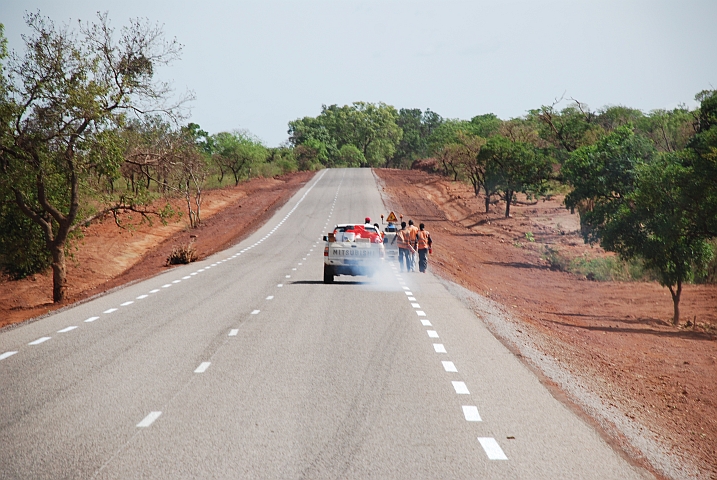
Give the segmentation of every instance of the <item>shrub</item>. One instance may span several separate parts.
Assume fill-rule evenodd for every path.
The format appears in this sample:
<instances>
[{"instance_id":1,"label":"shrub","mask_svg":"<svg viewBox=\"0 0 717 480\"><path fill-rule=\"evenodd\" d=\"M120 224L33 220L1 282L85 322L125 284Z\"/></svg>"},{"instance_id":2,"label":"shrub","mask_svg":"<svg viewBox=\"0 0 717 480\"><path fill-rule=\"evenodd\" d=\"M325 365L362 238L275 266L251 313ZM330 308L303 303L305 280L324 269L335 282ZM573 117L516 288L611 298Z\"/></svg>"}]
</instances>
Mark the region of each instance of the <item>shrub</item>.
<instances>
[{"instance_id":1,"label":"shrub","mask_svg":"<svg viewBox=\"0 0 717 480\"><path fill-rule=\"evenodd\" d=\"M190 243L173 247L172 251L167 259L166 265L181 264L188 264L197 260L198 257L194 245Z\"/></svg>"}]
</instances>

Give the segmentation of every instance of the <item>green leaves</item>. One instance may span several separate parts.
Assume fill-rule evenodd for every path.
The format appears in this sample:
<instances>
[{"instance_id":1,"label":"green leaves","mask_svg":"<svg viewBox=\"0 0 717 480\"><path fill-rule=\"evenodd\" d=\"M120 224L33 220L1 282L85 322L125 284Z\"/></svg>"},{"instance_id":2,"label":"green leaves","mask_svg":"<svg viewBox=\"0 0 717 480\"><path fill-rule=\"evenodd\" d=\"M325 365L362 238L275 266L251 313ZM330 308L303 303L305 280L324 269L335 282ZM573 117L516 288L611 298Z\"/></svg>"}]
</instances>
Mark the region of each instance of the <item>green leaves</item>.
<instances>
[{"instance_id":1,"label":"green leaves","mask_svg":"<svg viewBox=\"0 0 717 480\"><path fill-rule=\"evenodd\" d=\"M307 117L290 122L289 127L290 141L295 147L304 146L301 150L302 159L310 150L314 150L314 158L326 166L340 166L346 163L348 150L342 148L348 145L352 146L360 152L364 159L353 153L350 161L360 160L360 167L376 167L385 165L387 160L393 156L403 133L397 124L398 114L394 107L381 103L354 102L353 104L340 107L336 105L323 106L321 114L315 118Z\"/></svg>"}]
</instances>

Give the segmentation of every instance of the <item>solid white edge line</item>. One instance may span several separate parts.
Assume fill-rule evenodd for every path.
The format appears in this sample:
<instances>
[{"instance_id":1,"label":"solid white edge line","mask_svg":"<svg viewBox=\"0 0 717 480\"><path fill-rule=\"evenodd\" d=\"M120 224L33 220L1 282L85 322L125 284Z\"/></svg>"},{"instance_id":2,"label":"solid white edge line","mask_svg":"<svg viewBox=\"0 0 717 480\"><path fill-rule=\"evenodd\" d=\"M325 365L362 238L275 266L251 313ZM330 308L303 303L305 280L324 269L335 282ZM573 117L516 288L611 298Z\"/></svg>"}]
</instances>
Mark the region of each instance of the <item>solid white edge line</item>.
<instances>
[{"instance_id":1,"label":"solid white edge line","mask_svg":"<svg viewBox=\"0 0 717 480\"><path fill-rule=\"evenodd\" d=\"M442 344L434 343L433 346L436 353L447 353L447 352L444 345Z\"/></svg>"},{"instance_id":2,"label":"solid white edge line","mask_svg":"<svg viewBox=\"0 0 717 480\"><path fill-rule=\"evenodd\" d=\"M478 437L478 440L486 453L486 454L490 460L509 460L505 454L497 442L493 437Z\"/></svg>"},{"instance_id":3,"label":"solid white edge line","mask_svg":"<svg viewBox=\"0 0 717 480\"><path fill-rule=\"evenodd\" d=\"M157 420L162 413L161 411L153 411L148 414L141 422L136 425L138 427L144 428L145 427L149 427L153 422Z\"/></svg>"},{"instance_id":4,"label":"solid white edge line","mask_svg":"<svg viewBox=\"0 0 717 480\"><path fill-rule=\"evenodd\" d=\"M463 405L462 408L464 415L466 421L473 422L481 422L482 420L480 416L478 411L477 406L467 406Z\"/></svg>"},{"instance_id":5,"label":"solid white edge line","mask_svg":"<svg viewBox=\"0 0 717 480\"><path fill-rule=\"evenodd\" d=\"M42 343L51 339L51 337L42 337L29 343L27 344L30 345L38 345Z\"/></svg>"},{"instance_id":6,"label":"solid white edge line","mask_svg":"<svg viewBox=\"0 0 717 480\"><path fill-rule=\"evenodd\" d=\"M203 362L195 369L194 373L204 373L208 368L211 364L211 362Z\"/></svg>"},{"instance_id":7,"label":"solid white edge line","mask_svg":"<svg viewBox=\"0 0 717 480\"><path fill-rule=\"evenodd\" d=\"M11 356L17 354L15 353L19 353L16 351L9 351L2 354L0 354L0 360L3 360L10 357Z\"/></svg>"}]
</instances>

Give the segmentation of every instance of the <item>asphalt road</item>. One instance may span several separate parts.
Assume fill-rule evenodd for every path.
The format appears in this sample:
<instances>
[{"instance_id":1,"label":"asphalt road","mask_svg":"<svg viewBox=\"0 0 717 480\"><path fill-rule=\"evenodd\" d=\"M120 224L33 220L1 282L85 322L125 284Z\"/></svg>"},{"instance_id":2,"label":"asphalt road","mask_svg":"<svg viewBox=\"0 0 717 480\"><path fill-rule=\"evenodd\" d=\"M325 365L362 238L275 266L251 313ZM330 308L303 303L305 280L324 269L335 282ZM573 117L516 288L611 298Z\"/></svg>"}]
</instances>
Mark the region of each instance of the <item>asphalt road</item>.
<instances>
[{"instance_id":1,"label":"asphalt road","mask_svg":"<svg viewBox=\"0 0 717 480\"><path fill-rule=\"evenodd\" d=\"M320 237L337 223L361 222L367 214L376 220L385 211L372 173L366 168L321 171L263 227L242 243L204 261L184 266L35 322L0 333L0 478L60 479L65 478L431 478L620 479L651 478L608 446L590 426L554 398L530 371L487 331L481 320L450 295L432 274L400 273L396 265L386 265L385 272L373 279L340 276L334 285L322 284L323 244Z\"/></svg>"}]
</instances>

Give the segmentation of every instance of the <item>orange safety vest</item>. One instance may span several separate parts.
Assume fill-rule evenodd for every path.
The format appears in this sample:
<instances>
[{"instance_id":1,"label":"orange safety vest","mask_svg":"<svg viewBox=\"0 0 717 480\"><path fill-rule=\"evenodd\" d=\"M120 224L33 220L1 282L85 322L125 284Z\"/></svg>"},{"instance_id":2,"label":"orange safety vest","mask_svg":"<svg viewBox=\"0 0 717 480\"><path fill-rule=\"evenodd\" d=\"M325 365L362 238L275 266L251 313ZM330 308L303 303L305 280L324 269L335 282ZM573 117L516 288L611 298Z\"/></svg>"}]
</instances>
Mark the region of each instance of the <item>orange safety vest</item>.
<instances>
[{"instance_id":1,"label":"orange safety vest","mask_svg":"<svg viewBox=\"0 0 717 480\"><path fill-rule=\"evenodd\" d=\"M416 238L419 228L414 225L412 225L407 228L407 229L409 233L409 242L413 245L415 246Z\"/></svg>"},{"instance_id":2,"label":"orange safety vest","mask_svg":"<svg viewBox=\"0 0 717 480\"><path fill-rule=\"evenodd\" d=\"M399 250L400 249L409 249L409 232L406 230L401 230L397 233L396 237Z\"/></svg>"},{"instance_id":3,"label":"orange safety vest","mask_svg":"<svg viewBox=\"0 0 717 480\"><path fill-rule=\"evenodd\" d=\"M419 250L424 249L428 249L431 242L430 233L424 230L417 233L417 249Z\"/></svg>"}]
</instances>

